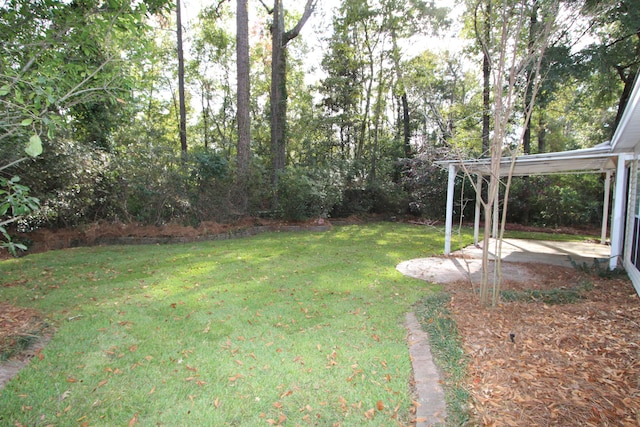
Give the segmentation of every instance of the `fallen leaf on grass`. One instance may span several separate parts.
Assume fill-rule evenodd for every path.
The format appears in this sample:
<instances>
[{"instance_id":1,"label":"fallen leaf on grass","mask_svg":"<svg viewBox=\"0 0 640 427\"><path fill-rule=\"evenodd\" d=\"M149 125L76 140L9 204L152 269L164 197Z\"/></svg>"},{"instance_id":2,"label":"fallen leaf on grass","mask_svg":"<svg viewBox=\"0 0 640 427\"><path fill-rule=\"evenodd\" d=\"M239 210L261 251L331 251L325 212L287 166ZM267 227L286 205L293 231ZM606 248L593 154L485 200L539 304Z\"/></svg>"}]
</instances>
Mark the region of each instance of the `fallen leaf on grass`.
<instances>
[{"instance_id":1,"label":"fallen leaf on grass","mask_svg":"<svg viewBox=\"0 0 640 427\"><path fill-rule=\"evenodd\" d=\"M228 378L229 382L234 382L238 380L239 379L243 378L243 375L241 374L237 374L233 376Z\"/></svg>"},{"instance_id":2,"label":"fallen leaf on grass","mask_svg":"<svg viewBox=\"0 0 640 427\"><path fill-rule=\"evenodd\" d=\"M138 413L135 413L133 417L129 420L128 426L131 427L138 423Z\"/></svg>"},{"instance_id":3,"label":"fallen leaf on grass","mask_svg":"<svg viewBox=\"0 0 640 427\"><path fill-rule=\"evenodd\" d=\"M288 390L284 392L280 395L280 398L290 396L293 392L292 390Z\"/></svg>"},{"instance_id":4,"label":"fallen leaf on grass","mask_svg":"<svg viewBox=\"0 0 640 427\"><path fill-rule=\"evenodd\" d=\"M281 425L287 420L287 417L283 414L282 413L279 417L278 421L277 421L273 419L267 419L266 422L272 426Z\"/></svg>"}]
</instances>

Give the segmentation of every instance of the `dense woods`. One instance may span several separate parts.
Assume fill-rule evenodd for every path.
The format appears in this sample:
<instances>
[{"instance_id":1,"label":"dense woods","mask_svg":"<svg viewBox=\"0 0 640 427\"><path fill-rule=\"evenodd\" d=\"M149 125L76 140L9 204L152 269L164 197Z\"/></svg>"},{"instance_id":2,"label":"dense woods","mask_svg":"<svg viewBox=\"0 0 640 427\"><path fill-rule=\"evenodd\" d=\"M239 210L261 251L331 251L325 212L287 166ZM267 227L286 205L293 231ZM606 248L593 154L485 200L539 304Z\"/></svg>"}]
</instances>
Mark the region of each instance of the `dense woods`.
<instances>
[{"instance_id":1,"label":"dense woods","mask_svg":"<svg viewBox=\"0 0 640 427\"><path fill-rule=\"evenodd\" d=\"M197 224L202 221L232 221L247 216L265 216L292 220L370 213L443 218L447 178L431 163L435 158L488 156L490 140L529 154L590 147L610 139L640 65L640 12L633 1L463 0L451 8L425 0L342 0L334 2L241 1L209 0L196 15L193 6L164 0L7 0L0 5L0 216L6 246L11 245L6 228L59 227L98 221ZM602 189L599 176L538 176L514 180L509 196L509 221L550 226L599 222ZM498 72L501 56L508 50L528 59L510 83ZM497 135L498 106L509 83L513 89L510 109ZM460 176L463 197L458 200L457 215L472 207L473 187ZM508 25L515 33L508 46L501 44L500 29Z\"/></svg>"}]
</instances>

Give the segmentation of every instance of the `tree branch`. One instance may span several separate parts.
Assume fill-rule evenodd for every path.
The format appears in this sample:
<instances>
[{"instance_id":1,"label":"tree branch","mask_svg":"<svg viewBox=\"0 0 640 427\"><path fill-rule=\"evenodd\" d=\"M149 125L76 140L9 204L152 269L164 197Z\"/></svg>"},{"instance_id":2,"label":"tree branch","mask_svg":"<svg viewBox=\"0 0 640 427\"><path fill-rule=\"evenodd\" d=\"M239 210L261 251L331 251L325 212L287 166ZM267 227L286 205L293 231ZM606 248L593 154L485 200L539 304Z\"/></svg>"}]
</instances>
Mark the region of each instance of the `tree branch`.
<instances>
[{"instance_id":1,"label":"tree branch","mask_svg":"<svg viewBox=\"0 0 640 427\"><path fill-rule=\"evenodd\" d=\"M315 9L318 0L307 0L305 7L304 12L301 18L293 29L284 33L283 38L282 45L285 46L291 40L298 36L302 28L305 24Z\"/></svg>"},{"instance_id":2,"label":"tree branch","mask_svg":"<svg viewBox=\"0 0 640 427\"><path fill-rule=\"evenodd\" d=\"M273 14L274 9L272 7L271 9L265 4L263 0L259 0L260 2L266 10L268 14Z\"/></svg>"}]
</instances>

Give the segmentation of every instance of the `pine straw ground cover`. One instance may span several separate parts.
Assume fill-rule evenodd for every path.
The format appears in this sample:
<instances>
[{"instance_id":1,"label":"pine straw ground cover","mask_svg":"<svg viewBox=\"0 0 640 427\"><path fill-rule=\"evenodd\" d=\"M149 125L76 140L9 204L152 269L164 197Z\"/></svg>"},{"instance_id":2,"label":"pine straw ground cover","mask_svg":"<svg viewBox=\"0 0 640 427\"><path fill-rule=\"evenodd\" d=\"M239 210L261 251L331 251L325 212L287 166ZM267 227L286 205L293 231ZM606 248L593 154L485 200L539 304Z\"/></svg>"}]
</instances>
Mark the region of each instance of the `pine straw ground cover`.
<instances>
[{"instance_id":1,"label":"pine straw ground cover","mask_svg":"<svg viewBox=\"0 0 640 427\"><path fill-rule=\"evenodd\" d=\"M6 360L23 349L42 336L47 327L47 323L37 311L31 308L17 307L7 303L0 302L0 362Z\"/></svg>"},{"instance_id":2,"label":"pine straw ground cover","mask_svg":"<svg viewBox=\"0 0 640 427\"><path fill-rule=\"evenodd\" d=\"M539 279L525 285L507 281L503 287L512 300L494 309L481 309L469 283L457 283L447 286L452 298L449 308L458 327L469 362L467 387L472 396L472 424L503 426L537 425L640 426L640 301L628 278L604 279L585 275L570 268L521 264ZM565 301L567 295L575 296Z\"/></svg>"}]
</instances>

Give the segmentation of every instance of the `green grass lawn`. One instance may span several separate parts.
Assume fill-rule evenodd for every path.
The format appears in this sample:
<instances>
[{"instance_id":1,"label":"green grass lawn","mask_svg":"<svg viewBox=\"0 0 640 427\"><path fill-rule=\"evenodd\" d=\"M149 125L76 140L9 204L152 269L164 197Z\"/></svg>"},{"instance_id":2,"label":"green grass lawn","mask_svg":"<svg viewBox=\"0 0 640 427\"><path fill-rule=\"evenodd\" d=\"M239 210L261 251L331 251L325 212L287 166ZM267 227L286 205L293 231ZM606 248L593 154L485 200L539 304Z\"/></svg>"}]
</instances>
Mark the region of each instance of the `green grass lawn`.
<instances>
[{"instance_id":1,"label":"green grass lawn","mask_svg":"<svg viewBox=\"0 0 640 427\"><path fill-rule=\"evenodd\" d=\"M43 311L57 331L44 351L0 392L0 425L182 426L201 425L334 425L392 425L410 422L410 389L411 367L402 320L415 302L437 288L421 281L404 277L394 269L400 261L442 253L444 230L404 224L381 223L369 225L337 227L328 232L270 233L244 239L175 245L98 247L49 252L0 262L0 287L2 300ZM464 244L472 241L471 230L463 230Z\"/></svg>"}]
</instances>

